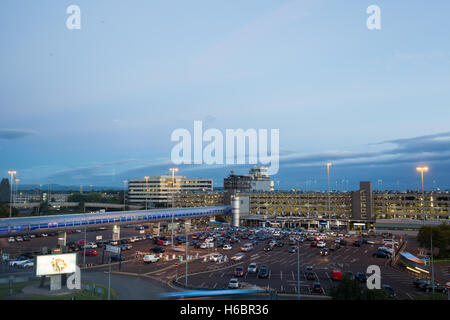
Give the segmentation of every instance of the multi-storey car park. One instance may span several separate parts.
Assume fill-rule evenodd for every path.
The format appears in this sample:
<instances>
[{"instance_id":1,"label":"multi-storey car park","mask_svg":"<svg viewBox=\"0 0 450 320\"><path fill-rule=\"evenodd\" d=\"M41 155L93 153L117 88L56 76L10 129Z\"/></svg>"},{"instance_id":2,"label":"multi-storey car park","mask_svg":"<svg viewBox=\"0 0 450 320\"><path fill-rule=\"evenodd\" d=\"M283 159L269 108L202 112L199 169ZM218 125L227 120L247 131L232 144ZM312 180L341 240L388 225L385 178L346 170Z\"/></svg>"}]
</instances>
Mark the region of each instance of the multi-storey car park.
<instances>
[{"instance_id":1,"label":"multi-storey car park","mask_svg":"<svg viewBox=\"0 0 450 320\"><path fill-rule=\"evenodd\" d=\"M361 182L359 190L346 192L330 192L329 197L327 192L302 192L284 191L262 192L240 192L236 193L241 199L248 198L248 213L241 212L241 221L249 225L259 225L269 222L276 225L287 227L321 228L330 224L332 229L346 228L350 230L385 229L418 230L423 224L434 225L449 220L449 212L450 194L446 192L426 192L424 198L422 193L393 191L385 192L373 192L371 182ZM229 202L230 194L226 192L185 192L175 195L175 207L184 207L220 205Z\"/></svg>"}]
</instances>

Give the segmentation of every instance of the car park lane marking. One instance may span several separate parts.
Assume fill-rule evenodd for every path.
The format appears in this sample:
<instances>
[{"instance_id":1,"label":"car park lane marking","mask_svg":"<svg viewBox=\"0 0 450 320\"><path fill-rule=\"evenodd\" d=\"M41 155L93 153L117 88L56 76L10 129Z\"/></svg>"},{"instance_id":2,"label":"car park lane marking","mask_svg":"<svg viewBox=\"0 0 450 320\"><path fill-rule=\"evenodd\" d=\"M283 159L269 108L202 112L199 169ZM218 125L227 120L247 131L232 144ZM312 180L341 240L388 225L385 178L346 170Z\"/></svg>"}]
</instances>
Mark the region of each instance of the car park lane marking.
<instances>
[{"instance_id":1,"label":"car park lane marking","mask_svg":"<svg viewBox=\"0 0 450 320\"><path fill-rule=\"evenodd\" d=\"M292 277L294 281L295 279L294 272L292 270Z\"/></svg>"}]
</instances>

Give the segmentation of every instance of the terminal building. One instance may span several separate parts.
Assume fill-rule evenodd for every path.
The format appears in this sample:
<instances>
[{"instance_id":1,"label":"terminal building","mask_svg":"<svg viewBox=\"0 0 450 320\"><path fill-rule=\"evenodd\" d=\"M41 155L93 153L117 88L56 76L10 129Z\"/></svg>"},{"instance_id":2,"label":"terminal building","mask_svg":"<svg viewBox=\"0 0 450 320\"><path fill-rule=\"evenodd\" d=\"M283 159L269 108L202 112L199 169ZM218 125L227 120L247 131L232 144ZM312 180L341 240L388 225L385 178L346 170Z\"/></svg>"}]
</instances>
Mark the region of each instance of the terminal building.
<instances>
[{"instance_id":1,"label":"terminal building","mask_svg":"<svg viewBox=\"0 0 450 320\"><path fill-rule=\"evenodd\" d=\"M143 205L147 202L148 207L167 207L172 205L172 199L174 194L185 192L208 192L213 190L213 180L208 178L187 178L184 176L177 176L166 175L162 176L152 176L142 179L130 180L128 184L128 194L127 196L129 204L139 204Z\"/></svg>"},{"instance_id":2,"label":"terminal building","mask_svg":"<svg viewBox=\"0 0 450 320\"><path fill-rule=\"evenodd\" d=\"M224 189L231 192L261 191L274 191L274 184L267 172L268 169L265 167L258 167L256 166L250 169L249 175L236 175L232 172L228 177L224 179Z\"/></svg>"}]
</instances>

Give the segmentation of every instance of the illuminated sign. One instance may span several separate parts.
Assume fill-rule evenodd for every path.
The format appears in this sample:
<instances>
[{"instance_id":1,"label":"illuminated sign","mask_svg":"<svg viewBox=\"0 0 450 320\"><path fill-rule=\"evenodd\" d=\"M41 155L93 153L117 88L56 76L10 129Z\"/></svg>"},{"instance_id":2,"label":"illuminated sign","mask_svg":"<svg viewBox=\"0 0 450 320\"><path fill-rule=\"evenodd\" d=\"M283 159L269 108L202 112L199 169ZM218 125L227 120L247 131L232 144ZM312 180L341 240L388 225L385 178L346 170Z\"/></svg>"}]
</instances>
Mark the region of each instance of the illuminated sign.
<instances>
[{"instance_id":1,"label":"illuminated sign","mask_svg":"<svg viewBox=\"0 0 450 320\"><path fill-rule=\"evenodd\" d=\"M77 253L69 253L67 254L60 254L42 255L36 257L36 276L42 276L62 274L75 273L76 269L76 261Z\"/></svg>"}]
</instances>

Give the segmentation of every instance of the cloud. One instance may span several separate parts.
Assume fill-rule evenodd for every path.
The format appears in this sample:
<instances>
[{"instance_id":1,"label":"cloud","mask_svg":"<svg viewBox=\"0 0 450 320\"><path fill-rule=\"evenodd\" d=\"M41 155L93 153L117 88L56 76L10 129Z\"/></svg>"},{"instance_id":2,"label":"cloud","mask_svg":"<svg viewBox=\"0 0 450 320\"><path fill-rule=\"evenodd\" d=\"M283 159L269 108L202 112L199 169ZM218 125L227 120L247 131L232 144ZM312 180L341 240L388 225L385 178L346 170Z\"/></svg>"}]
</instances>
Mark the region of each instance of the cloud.
<instances>
[{"instance_id":1,"label":"cloud","mask_svg":"<svg viewBox=\"0 0 450 320\"><path fill-rule=\"evenodd\" d=\"M32 130L26 129L1 129L0 127L0 139L4 139L9 140L19 139L30 135L36 134L37 132Z\"/></svg>"}]
</instances>

